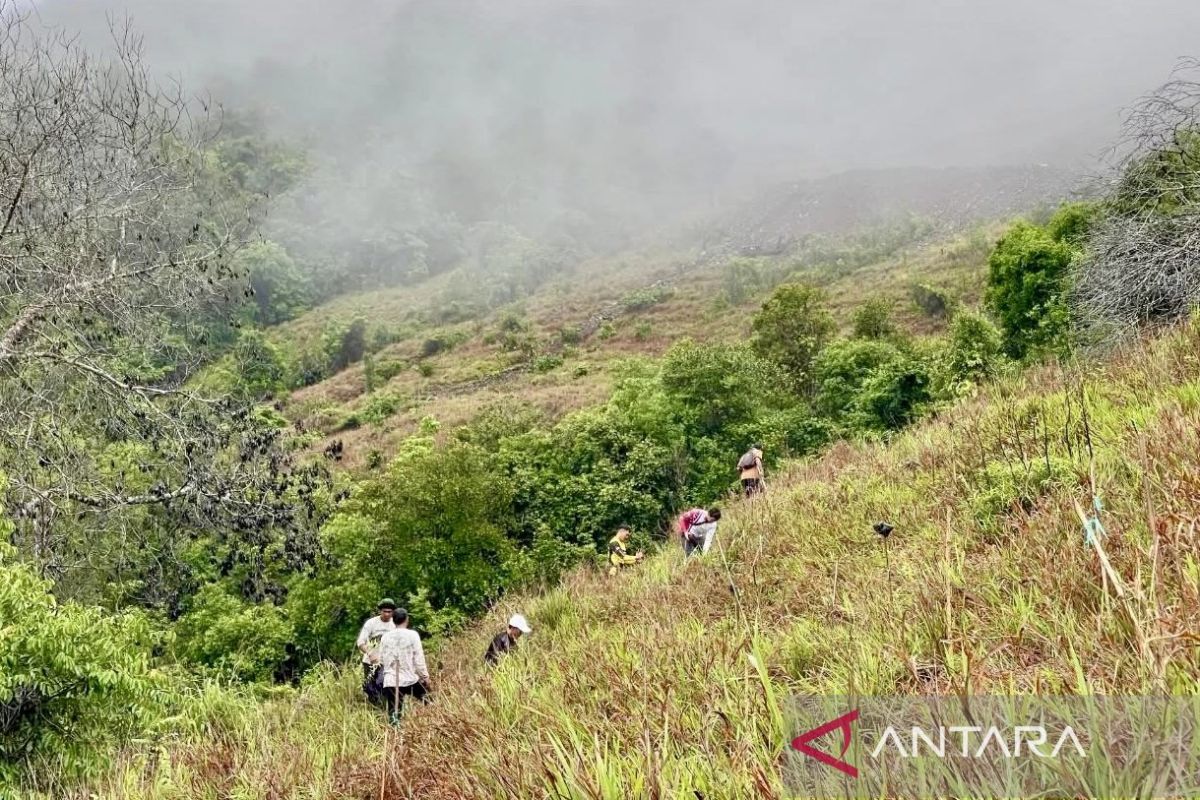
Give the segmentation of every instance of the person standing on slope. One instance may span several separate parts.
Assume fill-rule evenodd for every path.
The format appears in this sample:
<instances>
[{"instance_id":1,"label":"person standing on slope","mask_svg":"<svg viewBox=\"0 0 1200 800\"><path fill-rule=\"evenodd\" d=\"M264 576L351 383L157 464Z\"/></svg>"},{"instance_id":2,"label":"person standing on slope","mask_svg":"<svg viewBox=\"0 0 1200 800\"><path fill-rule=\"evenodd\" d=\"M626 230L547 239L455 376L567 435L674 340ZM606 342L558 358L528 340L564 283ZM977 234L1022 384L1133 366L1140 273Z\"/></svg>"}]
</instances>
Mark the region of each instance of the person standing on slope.
<instances>
[{"instance_id":1,"label":"person standing on slope","mask_svg":"<svg viewBox=\"0 0 1200 800\"><path fill-rule=\"evenodd\" d=\"M610 565L609 576L616 575L620 569L641 562L644 557L644 551L639 551L633 555L628 554L627 543L631 533L627 527L622 526L608 543L608 550Z\"/></svg>"},{"instance_id":2,"label":"person standing on slope","mask_svg":"<svg viewBox=\"0 0 1200 800\"><path fill-rule=\"evenodd\" d=\"M394 614L395 629L384 635L379 646L379 656L382 677L381 684L382 693L387 703L390 722L397 723L402 712L404 697L408 696L423 702L428 694L430 679L419 634L408 627L409 619L406 609L397 609Z\"/></svg>"},{"instance_id":3,"label":"person standing on slope","mask_svg":"<svg viewBox=\"0 0 1200 800\"><path fill-rule=\"evenodd\" d=\"M700 508L694 508L684 512L679 519L678 526L686 558L696 552L707 553L711 546L718 522L721 518L721 512L719 508L714 507L707 510Z\"/></svg>"},{"instance_id":4,"label":"person standing on slope","mask_svg":"<svg viewBox=\"0 0 1200 800\"><path fill-rule=\"evenodd\" d=\"M381 699L377 692L377 683L374 679L379 665L378 647L383 636L396 628L392 617L397 605L391 598L383 598L377 605L378 615L367 619L361 629L356 642L357 648L362 653L363 679L363 691L371 702L378 703Z\"/></svg>"},{"instance_id":5,"label":"person standing on slope","mask_svg":"<svg viewBox=\"0 0 1200 800\"><path fill-rule=\"evenodd\" d=\"M763 452L760 444L753 444L747 452L741 456L737 464L744 495L749 498L764 491L765 470L763 464Z\"/></svg>"},{"instance_id":6,"label":"person standing on slope","mask_svg":"<svg viewBox=\"0 0 1200 800\"><path fill-rule=\"evenodd\" d=\"M531 628L523 615L515 613L508 621L507 629L494 637L484 656L485 662L494 665L498 663L501 656L506 653L517 648L519 638L524 634L531 633Z\"/></svg>"}]
</instances>

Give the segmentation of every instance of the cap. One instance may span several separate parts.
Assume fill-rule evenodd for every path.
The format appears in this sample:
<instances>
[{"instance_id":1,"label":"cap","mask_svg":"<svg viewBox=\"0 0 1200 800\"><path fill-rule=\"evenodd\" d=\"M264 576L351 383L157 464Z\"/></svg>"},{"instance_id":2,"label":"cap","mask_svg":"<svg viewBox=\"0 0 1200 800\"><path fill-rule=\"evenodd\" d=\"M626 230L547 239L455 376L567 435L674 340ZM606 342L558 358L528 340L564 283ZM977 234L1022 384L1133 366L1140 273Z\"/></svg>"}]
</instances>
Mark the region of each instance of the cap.
<instances>
[{"instance_id":1,"label":"cap","mask_svg":"<svg viewBox=\"0 0 1200 800\"><path fill-rule=\"evenodd\" d=\"M376 607L379 609L388 609L395 610L397 606L394 600L390 598L385 598L380 600Z\"/></svg>"},{"instance_id":2,"label":"cap","mask_svg":"<svg viewBox=\"0 0 1200 800\"><path fill-rule=\"evenodd\" d=\"M525 634L529 634L532 630L523 614L514 614L508 621L508 626L516 628Z\"/></svg>"}]
</instances>

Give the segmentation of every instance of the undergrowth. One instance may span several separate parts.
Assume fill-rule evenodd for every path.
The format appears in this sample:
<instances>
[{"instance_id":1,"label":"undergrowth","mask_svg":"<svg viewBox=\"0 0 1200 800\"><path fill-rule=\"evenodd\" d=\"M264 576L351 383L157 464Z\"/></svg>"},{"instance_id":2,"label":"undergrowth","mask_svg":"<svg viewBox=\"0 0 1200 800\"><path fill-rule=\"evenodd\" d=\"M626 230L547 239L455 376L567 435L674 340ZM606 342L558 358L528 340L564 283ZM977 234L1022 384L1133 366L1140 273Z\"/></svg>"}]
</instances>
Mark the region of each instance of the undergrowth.
<instances>
[{"instance_id":1,"label":"undergrowth","mask_svg":"<svg viewBox=\"0 0 1200 800\"><path fill-rule=\"evenodd\" d=\"M711 554L688 563L672 548L615 578L581 569L541 596L509 597L492 617L522 609L536 630L498 668L485 668L480 658L493 627L481 624L433 654L435 703L412 711L399 729L389 729L359 701L356 669L319 671L299 689L267 701L217 692L199 696L177 733L128 754L98 795L123 798L470 798L785 797L777 765L788 736L781 708L791 693L1195 693L1200 690L1200 540L1196 533L1200 504L1200 331L1192 326L1119 352L1101 366L1040 368L1008 378L885 443L843 444L772 479L767 496L730 506ZM1102 573L1098 550L1085 544L1080 516L1096 499L1107 534L1100 543L1113 571ZM883 518L895 526L886 551L870 525Z\"/></svg>"}]
</instances>

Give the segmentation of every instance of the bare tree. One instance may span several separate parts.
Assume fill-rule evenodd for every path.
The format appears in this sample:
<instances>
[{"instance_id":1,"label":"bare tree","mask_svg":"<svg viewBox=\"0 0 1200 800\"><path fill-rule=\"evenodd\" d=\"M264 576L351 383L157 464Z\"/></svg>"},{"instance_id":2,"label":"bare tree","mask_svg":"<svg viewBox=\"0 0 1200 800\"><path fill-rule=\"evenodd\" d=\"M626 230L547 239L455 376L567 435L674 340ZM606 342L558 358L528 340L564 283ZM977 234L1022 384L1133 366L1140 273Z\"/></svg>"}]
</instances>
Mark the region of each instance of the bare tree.
<instances>
[{"instance_id":1,"label":"bare tree","mask_svg":"<svg viewBox=\"0 0 1200 800\"><path fill-rule=\"evenodd\" d=\"M128 28L114 29L115 55L96 60L61 33L43 32L10 6L0 9L0 473L7 473L7 505L18 521L14 542L57 580L144 545L135 534L153 524L247 535L293 524L296 492L311 493L313 472L292 470L278 432L226 398L203 398L186 389L186 378L203 355L205 338L244 299L245 281L231 266L230 256L251 231L252 210L225 182L205 149L217 129L204 104L150 80L142 63L140 41ZM114 553L98 554L93 538L100 531L122 533Z\"/></svg>"},{"instance_id":2,"label":"bare tree","mask_svg":"<svg viewBox=\"0 0 1200 800\"><path fill-rule=\"evenodd\" d=\"M1127 115L1124 135L1114 150L1115 174L1108 184L1103 218L1088 237L1088 251L1076 275L1073 299L1078 318L1099 339L1110 340L1146 324L1177 319L1200 302L1200 62L1190 60L1181 64L1170 81L1137 103Z\"/></svg>"}]
</instances>

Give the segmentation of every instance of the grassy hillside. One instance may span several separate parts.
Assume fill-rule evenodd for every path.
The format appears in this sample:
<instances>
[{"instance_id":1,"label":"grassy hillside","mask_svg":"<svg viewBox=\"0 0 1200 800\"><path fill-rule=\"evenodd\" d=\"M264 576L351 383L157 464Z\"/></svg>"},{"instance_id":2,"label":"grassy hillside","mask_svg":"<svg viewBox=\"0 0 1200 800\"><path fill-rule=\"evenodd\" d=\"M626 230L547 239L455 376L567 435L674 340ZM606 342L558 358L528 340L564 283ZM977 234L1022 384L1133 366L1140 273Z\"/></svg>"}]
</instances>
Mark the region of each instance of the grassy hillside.
<instances>
[{"instance_id":1,"label":"grassy hillside","mask_svg":"<svg viewBox=\"0 0 1200 800\"><path fill-rule=\"evenodd\" d=\"M1194 323L1085 367L1037 369L980 390L977 396L878 445L843 444L776 477L766 498L732 504L713 554L686 564L672 548L615 579L585 568L545 594L508 598L486 621L442 646L432 658L437 702L412 712L399 730L390 730L356 700L356 670L323 672L268 702L238 704L222 693L197 701L191 732L166 740L149 755L130 756L100 795L125 798L273 797L278 798L783 797L776 762L787 738L780 702L791 692L1200 692L1200 543L1196 531L1200 492L1200 329ZM497 670L485 669L479 659L489 637L514 608L528 615L536 631ZM1102 499L1106 551L1122 590L1102 576L1096 551L1085 545L1076 506L1089 507L1094 495ZM870 525L879 518L894 523L889 561ZM1081 781L1077 795L1096 794Z\"/></svg>"},{"instance_id":2,"label":"grassy hillside","mask_svg":"<svg viewBox=\"0 0 1200 800\"><path fill-rule=\"evenodd\" d=\"M445 276L418 288L401 288L340 298L274 330L272 337L300 349L318 340L327 325L361 314L372 325L391 330L398 339L373 354L376 390L367 393L363 362L293 393L284 402L285 415L319 434L321 448L336 439L344 444L344 465L354 469L390 453L430 415L448 431L500 400L530 404L555 420L567 412L604 401L610 392L614 369L631 356L658 356L685 336L708 342L747 338L752 316L775 285L786 280L803 280L823 287L836 318L846 327L854 310L868 298L892 300L896 322L902 329L921 334L942 330L946 320L923 312L911 299L914 285L934 286L967 305L979 303L989 249L1004 227L1000 224L980 225L958 235L937 234L917 220L896 227L865 230L854 236L812 240L787 253L769 257L708 260L660 253L586 262L569 277L548 284L532 296L468 321L439 325L428 317L445 304L455 276ZM430 341L445 343L438 352L428 353Z\"/></svg>"}]
</instances>

